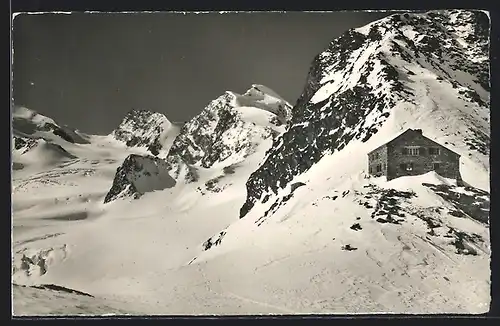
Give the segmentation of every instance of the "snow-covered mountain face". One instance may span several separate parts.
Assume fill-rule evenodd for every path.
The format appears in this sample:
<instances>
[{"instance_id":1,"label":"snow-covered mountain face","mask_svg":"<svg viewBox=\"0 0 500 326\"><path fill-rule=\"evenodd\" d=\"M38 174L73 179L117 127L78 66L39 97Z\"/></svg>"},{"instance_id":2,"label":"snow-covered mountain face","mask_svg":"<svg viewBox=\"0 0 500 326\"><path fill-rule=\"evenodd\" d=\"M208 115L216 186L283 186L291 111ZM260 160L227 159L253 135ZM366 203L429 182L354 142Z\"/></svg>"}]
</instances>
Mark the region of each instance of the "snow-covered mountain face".
<instances>
[{"instance_id":1,"label":"snow-covered mountain face","mask_svg":"<svg viewBox=\"0 0 500 326\"><path fill-rule=\"evenodd\" d=\"M174 139L178 133L180 128L171 122L162 113L157 113L146 110L131 110L126 115L117 129L112 132L112 136L118 140L123 142L130 147L144 147L155 156L161 155L165 155L168 151Z\"/></svg>"},{"instance_id":2,"label":"snow-covered mountain face","mask_svg":"<svg viewBox=\"0 0 500 326\"><path fill-rule=\"evenodd\" d=\"M97 299L90 295L62 287L52 286L48 285L29 287L25 286L13 285L13 309L17 315L54 315L59 316L76 315L115 314L128 314L131 310L120 309L110 306L108 302ZM24 313L27 307L29 311Z\"/></svg>"},{"instance_id":3,"label":"snow-covered mountain face","mask_svg":"<svg viewBox=\"0 0 500 326\"><path fill-rule=\"evenodd\" d=\"M66 161L77 158L74 155L65 150L62 146L46 140L42 138L34 138L17 136L13 136L13 153L14 158L13 165L13 170L20 169L24 166L23 163L18 161L17 158L21 158L21 161L28 161L35 162L38 164L48 164Z\"/></svg>"},{"instance_id":4,"label":"snow-covered mountain face","mask_svg":"<svg viewBox=\"0 0 500 326\"><path fill-rule=\"evenodd\" d=\"M67 147L84 146L90 143L89 139L89 135L84 134L73 128L59 124L51 118L42 115L34 111L24 107L15 107L12 113L12 158L14 170L21 170L30 165L50 167L56 164L66 162L77 158L75 154L68 151Z\"/></svg>"},{"instance_id":5,"label":"snow-covered mountain face","mask_svg":"<svg viewBox=\"0 0 500 326\"><path fill-rule=\"evenodd\" d=\"M367 144L363 148L370 150L376 148L369 145L385 140L409 127L419 127L425 135L451 148L463 157L462 163L468 165L463 173L466 180L482 188L488 187L490 123L489 98L489 18L484 12L474 11L452 10L431 12L424 14L399 14L390 16L360 28L350 30L334 41L314 59L305 88L293 109L291 125L283 135L277 139L265 161L247 182L248 199L241 210L241 218L269 192L276 193L287 186L293 178L307 171L326 154L340 151L350 144ZM364 168L366 158L363 154L360 159L360 170ZM481 178L476 176L480 170ZM372 138L377 133L380 137Z\"/></svg>"},{"instance_id":6,"label":"snow-covered mountain face","mask_svg":"<svg viewBox=\"0 0 500 326\"><path fill-rule=\"evenodd\" d=\"M104 204L118 198L132 196L137 199L146 192L164 189L175 186L175 181L168 173L167 163L162 159L151 156L145 156L133 154L126 158L122 165L118 168L111 188L104 200Z\"/></svg>"},{"instance_id":7,"label":"snow-covered mountain face","mask_svg":"<svg viewBox=\"0 0 500 326\"><path fill-rule=\"evenodd\" d=\"M53 120L25 107L15 107L12 116L12 124L14 135L41 138L49 138L59 137L70 143L85 144L89 144L88 137L76 130L64 125L60 125Z\"/></svg>"},{"instance_id":8,"label":"snow-covered mountain face","mask_svg":"<svg viewBox=\"0 0 500 326\"><path fill-rule=\"evenodd\" d=\"M171 173L175 178L179 177L183 168L188 170L186 176L190 181L196 178L196 169L208 169L214 167L224 168L241 163L249 156L265 147L264 151L269 149L272 139L284 131L284 126L291 115L291 106L273 91L262 85L253 85L245 94L241 95L229 91L211 102L201 113L184 125L174 142L168 155L167 160L171 166Z\"/></svg>"}]
</instances>

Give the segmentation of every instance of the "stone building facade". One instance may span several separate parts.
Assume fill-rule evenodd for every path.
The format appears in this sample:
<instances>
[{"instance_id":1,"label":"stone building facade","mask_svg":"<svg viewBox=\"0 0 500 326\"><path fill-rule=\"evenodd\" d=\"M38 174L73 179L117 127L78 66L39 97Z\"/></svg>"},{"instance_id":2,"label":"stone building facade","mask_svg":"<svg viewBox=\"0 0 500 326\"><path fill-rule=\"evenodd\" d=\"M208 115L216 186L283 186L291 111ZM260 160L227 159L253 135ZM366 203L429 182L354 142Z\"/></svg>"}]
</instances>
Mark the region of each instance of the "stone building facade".
<instances>
[{"instance_id":1,"label":"stone building facade","mask_svg":"<svg viewBox=\"0 0 500 326\"><path fill-rule=\"evenodd\" d=\"M392 140L370 152L368 155L368 162L369 174L375 176L385 176L390 180L403 176L421 175L431 171L434 171L443 177L456 179L461 181L459 166L460 155L424 136L421 129L409 129Z\"/></svg>"}]
</instances>

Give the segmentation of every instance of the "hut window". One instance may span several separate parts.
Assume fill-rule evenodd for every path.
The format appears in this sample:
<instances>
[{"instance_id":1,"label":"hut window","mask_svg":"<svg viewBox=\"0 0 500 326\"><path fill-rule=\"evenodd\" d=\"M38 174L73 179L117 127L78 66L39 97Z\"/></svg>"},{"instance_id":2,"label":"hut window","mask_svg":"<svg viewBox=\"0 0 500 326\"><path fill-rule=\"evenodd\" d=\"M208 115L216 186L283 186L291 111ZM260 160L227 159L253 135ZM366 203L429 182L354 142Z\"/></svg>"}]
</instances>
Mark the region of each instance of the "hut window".
<instances>
[{"instance_id":1,"label":"hut window","mask_svg":"<svg viewBox=\"0 0 500 326\"><path fill-rule=\"evenodd\" d=\"M418 156L420 151L419 152L419 147L404 147L403 150L403 155Z\"/></svg>"},{"instance_id":2,"label":"hut window","mask_svg":"<svg viewBox=\"0 0 500 326\"><path fill-rule=\"evenodd\" d=\"M429 155L440 155L440 148L435 148L437 147L433 148L431 148L433 147L429 148Z\"/></svg>"}]
</instances>

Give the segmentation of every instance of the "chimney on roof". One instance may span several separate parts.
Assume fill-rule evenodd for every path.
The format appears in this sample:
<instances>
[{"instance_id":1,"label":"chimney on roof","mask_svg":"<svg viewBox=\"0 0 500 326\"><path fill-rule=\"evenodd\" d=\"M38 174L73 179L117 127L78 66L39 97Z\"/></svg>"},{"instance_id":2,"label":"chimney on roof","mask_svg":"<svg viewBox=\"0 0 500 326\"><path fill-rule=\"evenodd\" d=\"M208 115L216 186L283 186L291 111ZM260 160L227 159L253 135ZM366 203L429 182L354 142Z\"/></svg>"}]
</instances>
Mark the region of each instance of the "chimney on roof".
<instances>
[{"instance_id":1,"label":"chimney on roof","mask_svg":"<svg viewBox=\"0 0 500 326\"><path fill-rule=\"evenodd\" d=\"M419 134L422 134L422 129L414 129L415 132Z\"/></svg>"}]
</instances>

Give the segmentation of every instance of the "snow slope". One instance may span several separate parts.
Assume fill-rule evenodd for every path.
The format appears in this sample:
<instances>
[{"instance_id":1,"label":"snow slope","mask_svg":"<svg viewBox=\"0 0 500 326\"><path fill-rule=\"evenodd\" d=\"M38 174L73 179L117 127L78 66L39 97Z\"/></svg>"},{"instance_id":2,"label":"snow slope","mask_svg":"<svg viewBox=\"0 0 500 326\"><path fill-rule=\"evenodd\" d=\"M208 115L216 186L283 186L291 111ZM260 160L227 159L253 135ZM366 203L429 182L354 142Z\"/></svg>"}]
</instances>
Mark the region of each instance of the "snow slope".
<instances>
[{"instance_id":1,"label":"snow slope","mask_svg":"<svg viewBox=\"0 0 500 326\"><path fill-rule=\"evenodd\" d=\"M50 166L57 162L64 162L76 158L76 157L69 153L61 146L45 140L46 139L38 138L22 137L14 136L13 139L13 169L20 169L27 165L35 164L44 165L48 165Z\"/></svg>"},{"instance_id":2,"label":"snow slope","mask_svg":"<svg viewBox=\"0 0 500 326\"><path fill-rule=\"evenodd\" d=\"M35 315L42 316L48 315L55 316L80 315L87 315L91 316L96 314L103 315L113 315L117 314L124 315L129 315L131 310L122 309L115 306L125 306L122 302L116 303L109 301L104 302L91 296L74 293L68 293L64 291L42 288L38 288L15 285L13 287L13 314L21 316L31 316Z\"/></svg>"},{"instance_id":3,"label":"snow slope","mask_svg":"<svg viewBox=\"0 0 500 326\"><path fill-rule=\"evenodd\" d=\"M303 94L285 121L280 118L279 105L291 111L278 95L258 84L242 95L226 92L180 129L165 160L175 186L143 193L139 198L125 197L102 203L113 182L116 171L132 151L144 158L147 154L145 147L128 147L111 137L89 137L90 145L65 144L65 150L79 158L70 164L36 165L14 171L13 207L13 283L25 285L54 284L93 295L67 301L67 311L76 311L70 304L81 299L84 311L97 313L123 311L130 314L309 314L390 312L395 313L481 313L487 311L490 299L488 158L489 152L489 92L484 81L484 35L478 32L482 17L470 11L450 11L434 13L391 16L340 37L315 59ZM366 172L367 153L410 127L422 129L424 134L462 155L461 171L466 187L432 173L390 180L369 177ZM48 296L44 289L17 288L16 314L40 312L37 307L48 306ZM441 40L442 52L425 50L432 41L421 39L425 35ZM60 312L61 308L52 306L42 313Z\"/></svg>"},{"instance_id":4,"label":"snow slope","mask_svg":"<svg viewBox=\"0 0 500 326\"><path fill-rule=\"evenodd\" d=\"M238 209L245 197L244 184L250 174L256 168L271 145L273 136L285 130L271 110L263 110L264 106L238 106L228 94L224 106L210 107L213 120L197 117L187 124L179 139L174 141L177 150L168 156L185 160L182 139L203 130L195 128L197 122L214 123L219 135L213 138L206 137L212 142L205 145L211 150L212 164L203 166L199 161L189 161L189 167L196 169L197 180L185 183L183 176L173 174L180 182L163 190L149 182L138 183L134 175L125 176L142 194L139 199L120 196L103 205L106 193L129 160L140 175L152 169L144 169L143 162L158 161L158 173L166 172L161 159L148 156L143 147L128 147L111 137L93 138L85 154L81 145L78 152L80 160L66 167L40 167L38 180L24 175L17 180L14 190L14 262L13 281L17 284L56 284L93 294L99 300L135 303L145 301L139 310L143 313L164 313L166 305L171 305L167 313L209 313L212 307L204 307L206 298L200 298L198 303L188 304L197 291L207 292L197 278L182 280L187 274L177 268L185 265L196 254L198 246L216 231L227 226L238 219ZM250 311L259 312L260 304L242 302L239 309L241 313ZM226 124L218 116L225 110L232 116L232 123ZM36 195L34 186L43 187L43 199ZM91 166L84 166L86 156L93 158ZM195 281L194 292L186 293L184 286L191 287ZM87 167L84 173L76 173L75 169ZM144 150L129 156L129 150ZM222 297L229 305L235 299ZM168 282L169 278L181 280L177 283ZM99 157L104 149L108 157ZM158 182L151 174L150 181ZM71 181L66 179L68 174L72 175ZM107 161L113 158L112 167ZM73 153L77 148L68 147ZM183 299L177 296L188 295ZM245 105L252 105L248 100Z\"/></svg>"}]
</instances>

